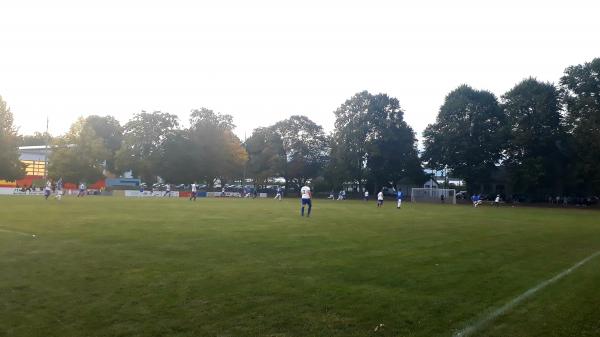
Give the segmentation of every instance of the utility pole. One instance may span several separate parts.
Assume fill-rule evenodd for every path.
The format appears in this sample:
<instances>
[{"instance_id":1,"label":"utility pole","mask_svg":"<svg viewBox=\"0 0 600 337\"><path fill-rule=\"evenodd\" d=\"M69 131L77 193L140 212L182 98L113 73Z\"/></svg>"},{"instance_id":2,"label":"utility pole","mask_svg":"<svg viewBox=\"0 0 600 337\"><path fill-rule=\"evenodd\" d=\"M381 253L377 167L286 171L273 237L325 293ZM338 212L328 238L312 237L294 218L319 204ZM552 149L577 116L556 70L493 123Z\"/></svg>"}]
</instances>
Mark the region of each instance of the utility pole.
<instances>
[{"instance_id":1,"label":"utility pole","mask_svg":"<svg viewBox=\"0 0 600 337\"><path fill-rule=\"evenodd\" d=\"M243 173L242 190L245 190L246 180L246 172L247 162L248 161L244 162ZM244 131L244 146L247 152L247 143L246 131Z\"/></svg>"},{"instance_id":2,"label":"utility pole","mask_svg":"<svg viewBox=\"0 0 600 337\"><path fill-rule=\"evenodd\" d=\"M44 180L47 180L48 170L48 159L49 139L49 117L47 116L46 130L45 139L44 159L45 164L44 167Z\"/></svg>"}]
</instances>

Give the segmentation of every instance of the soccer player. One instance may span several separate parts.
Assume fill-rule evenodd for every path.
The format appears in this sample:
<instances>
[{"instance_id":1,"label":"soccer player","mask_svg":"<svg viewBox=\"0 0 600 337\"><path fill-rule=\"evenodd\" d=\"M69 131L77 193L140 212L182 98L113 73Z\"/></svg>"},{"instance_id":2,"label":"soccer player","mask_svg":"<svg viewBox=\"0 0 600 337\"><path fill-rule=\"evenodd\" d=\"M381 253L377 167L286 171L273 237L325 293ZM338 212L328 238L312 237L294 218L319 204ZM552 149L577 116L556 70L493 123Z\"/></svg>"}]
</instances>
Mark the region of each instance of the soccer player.
<instances>
[{"instance_id":1,"label":"soccer player","mask_svg":"<svg viewBox=\"0 0 600 337\"><path fill-rule=\"evenodd\" d=\"M306 205L308 205L308 208L307 217L310 217L312 207L311 196L311 191L309 187L304 185L301 189L301 216L304 216L305 206Z\"/></svg>"},{"instance_id":2,"label":"soccer player","mask_svg":"<svg viewBox=\"0 0 600 337\"><path fill-rule=\"evenodd\" d=\"M49 179L46 183L46 185L44 191L44 196L46 200L47 200L51 193L52 189L52 184L50 180Z\"/></svg>"},{"instance_id":3,"label":"soccer player","mask_svg":"<svg viewBox=\"0 0 600 337\"><path fill-rule=\"evenodd\" d=\"M56 186L56 193L55 198L59 200L63 199L62 198L63 192L63 182L62 177L57 181Z\"/></svg>"},{"instance_id":4,"label":"soccer player","mask_svg":"<svg viewBox=\"0 0 600 337\"><path fill-rule=\"evenodd\" d=\"M191 202L192 198L195 202L196 201L197 195L197 186L196 182L195 182L191 184L191 195L189 199Z\"/></svg>"},{"instance_id":5,"label":"soccer player","mask_svg":"<svg viewBox=\"0 0 600 337\"><path fill-rule=\"evenodd\" d=\"M369 200L369 191L367 190L365 190L364 195L364 199L367 203Z\"/></svg>"},{"instance_id":6,"label":"soccer player","mask_svg":"<svg viewBox=\"0 0 600 337\"><path fill-rule=\"evenodd\" d=\"M482 203L480 195L474 194L471 199L472 199L473 205L475 208Z\"/></svg>"},{"instance_id":7,"label":"soccer player","mask_svg":"<svg viewBox=\"0 0 600 337\"><path fill-rule=\"evenodd\" d=\"M278 186L276 192L277 190L277 193L274 199L277 200L281 201L282 199L282 195L281 188L282 187Z\"/></svg>"},{"instance_id":8,"label":"soccer player","mask_svg":"<svg viewBox=\"0 0 600 337\"><path fill-rule=\"evenodd\" d=\"M86 188L85 184L82 182L79 186L79 192L77 196L77 197L81 197L85 196L85 192Z\"/></svg>"},{"instance_id":9,"label":"soccer player","mask_svg":"<svg viewBox=\"0 0 600 337\"><path fill-rule=\"evenodd\" d=\"M494 205L495 207L499 207L501 198L500 199L500 195L498 194L495 199L494 201Z\"/></svg>"},{"instance_id":10,"label":"soccer player","mask_svg":"<svg viewBox=\"0 0 600 337\"><path fill-rule=\"evenodd\" d=\"M401 207L403 197L403 193L401 189L400 188L397 192L397 209L400 209Z\"/></svg>"},{"instance_id":11,"label":"soccer player","mask_svg":"<svg viewBox=\"0 0 600 337\"><path fill-rule=\"evenodd\" d=\"M170 199L171 195L171 186L170 184L166 184L164 197L169 197Z\"/></svg>"},{"instance_id":12,"label":"soccer player","mask_svg":"<svg viewBox=\"0 0 600 337\"><path fill-rule=\"evenodd\" d=\"M335 199L334 192L332 189L328 198L329 199L333 200Z\"/></svg>"},{"instance_id":13,"label":"soccer player","mask_svg":"<svg viewBox=\"0 0 600 337\"><path fill-rule=\"evenodd\" d=\"M378 208L383 206L384 197L383 192L383 190L381 190L377 195L377 206Z\"/></svg>"}]
</instances>

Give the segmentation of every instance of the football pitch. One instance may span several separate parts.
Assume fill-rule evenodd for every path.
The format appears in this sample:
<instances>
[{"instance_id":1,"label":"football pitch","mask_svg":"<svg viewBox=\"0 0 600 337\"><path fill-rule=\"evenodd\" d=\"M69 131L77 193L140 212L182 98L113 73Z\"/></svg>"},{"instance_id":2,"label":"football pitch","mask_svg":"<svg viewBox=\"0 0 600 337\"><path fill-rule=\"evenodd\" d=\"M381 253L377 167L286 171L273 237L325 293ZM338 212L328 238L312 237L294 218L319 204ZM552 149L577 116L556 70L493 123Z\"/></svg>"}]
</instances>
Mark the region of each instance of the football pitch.
<instances>
[{"instance_id":1,"label":"football pitch","mask_svg":"<svg viewBox=\"0 0 600 337\"><path fill-rule=\"evenodd\" d=\"M600 212L591 210L461 206L406 203L399 211L391 201L378 210L374 202L314 200L312 218L299 217L299 199L275 200L201 199L193 203L184 199L132 199L103 197L65 198L61 202L37 197L1 197L0 202L0 336L80 337L89 336L275 336L498 336L600 336L600 256L593 255L600 250Z\"/></svg>"}]
</instances>

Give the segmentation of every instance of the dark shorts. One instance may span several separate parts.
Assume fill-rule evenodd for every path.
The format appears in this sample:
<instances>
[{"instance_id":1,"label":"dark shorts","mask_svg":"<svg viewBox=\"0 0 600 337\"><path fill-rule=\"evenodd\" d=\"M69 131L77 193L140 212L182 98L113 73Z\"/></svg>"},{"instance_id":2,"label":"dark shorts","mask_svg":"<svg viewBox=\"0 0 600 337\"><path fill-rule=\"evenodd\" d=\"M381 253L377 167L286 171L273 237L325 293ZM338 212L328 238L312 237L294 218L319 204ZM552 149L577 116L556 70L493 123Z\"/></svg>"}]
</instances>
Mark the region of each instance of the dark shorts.
<instances>
[{"instance_id":1,"label":"dark shorts","mask_svg":"<svg viewBox=\"0 0 600 337\"><path fill-rule=\"evenodd\" d=\"M302 202L302 205L307 205L311 206L312 205L311 200L312 199L305 199L303 198L301 202Z\"/></svg>"},{"instance_id":2,"label":"dark shorts","mask_svg":"<svg viewBox=\"0 0 600 337\"><path fill-rule=\"evenodd\" d=\"M191 192L191 197L196 197L197 192Z\"/></svg>"},{"instance_id":3,"label":"dark shorts","mask_svg":"<svg viewBox=\"0 0 600 337\"><path fill-rule=\"evenodd\" d=\"M49 196L50 194L50 190L44 190L44 194L45 196Z\"/></svg>"}]
</instances>

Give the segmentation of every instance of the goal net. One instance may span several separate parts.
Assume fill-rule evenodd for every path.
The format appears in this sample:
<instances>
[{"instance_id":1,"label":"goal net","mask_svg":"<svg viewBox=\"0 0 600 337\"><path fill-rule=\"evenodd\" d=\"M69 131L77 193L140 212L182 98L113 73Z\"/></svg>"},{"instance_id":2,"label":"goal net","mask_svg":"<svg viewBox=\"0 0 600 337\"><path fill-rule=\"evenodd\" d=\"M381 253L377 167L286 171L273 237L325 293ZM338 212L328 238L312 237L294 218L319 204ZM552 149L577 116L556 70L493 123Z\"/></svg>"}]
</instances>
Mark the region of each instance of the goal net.
<instances>
[{"instance_id":1,"label":"goal net","mask_svg":"<svg viewBox=\"0 0 600 337\"><path fill-rule=\"evenodd\" d=\"M425 188L412 188L411 193L411 202L447 203L452 204L456 204L456 193L454 189Z\"/></svg>"}]
</instances>

